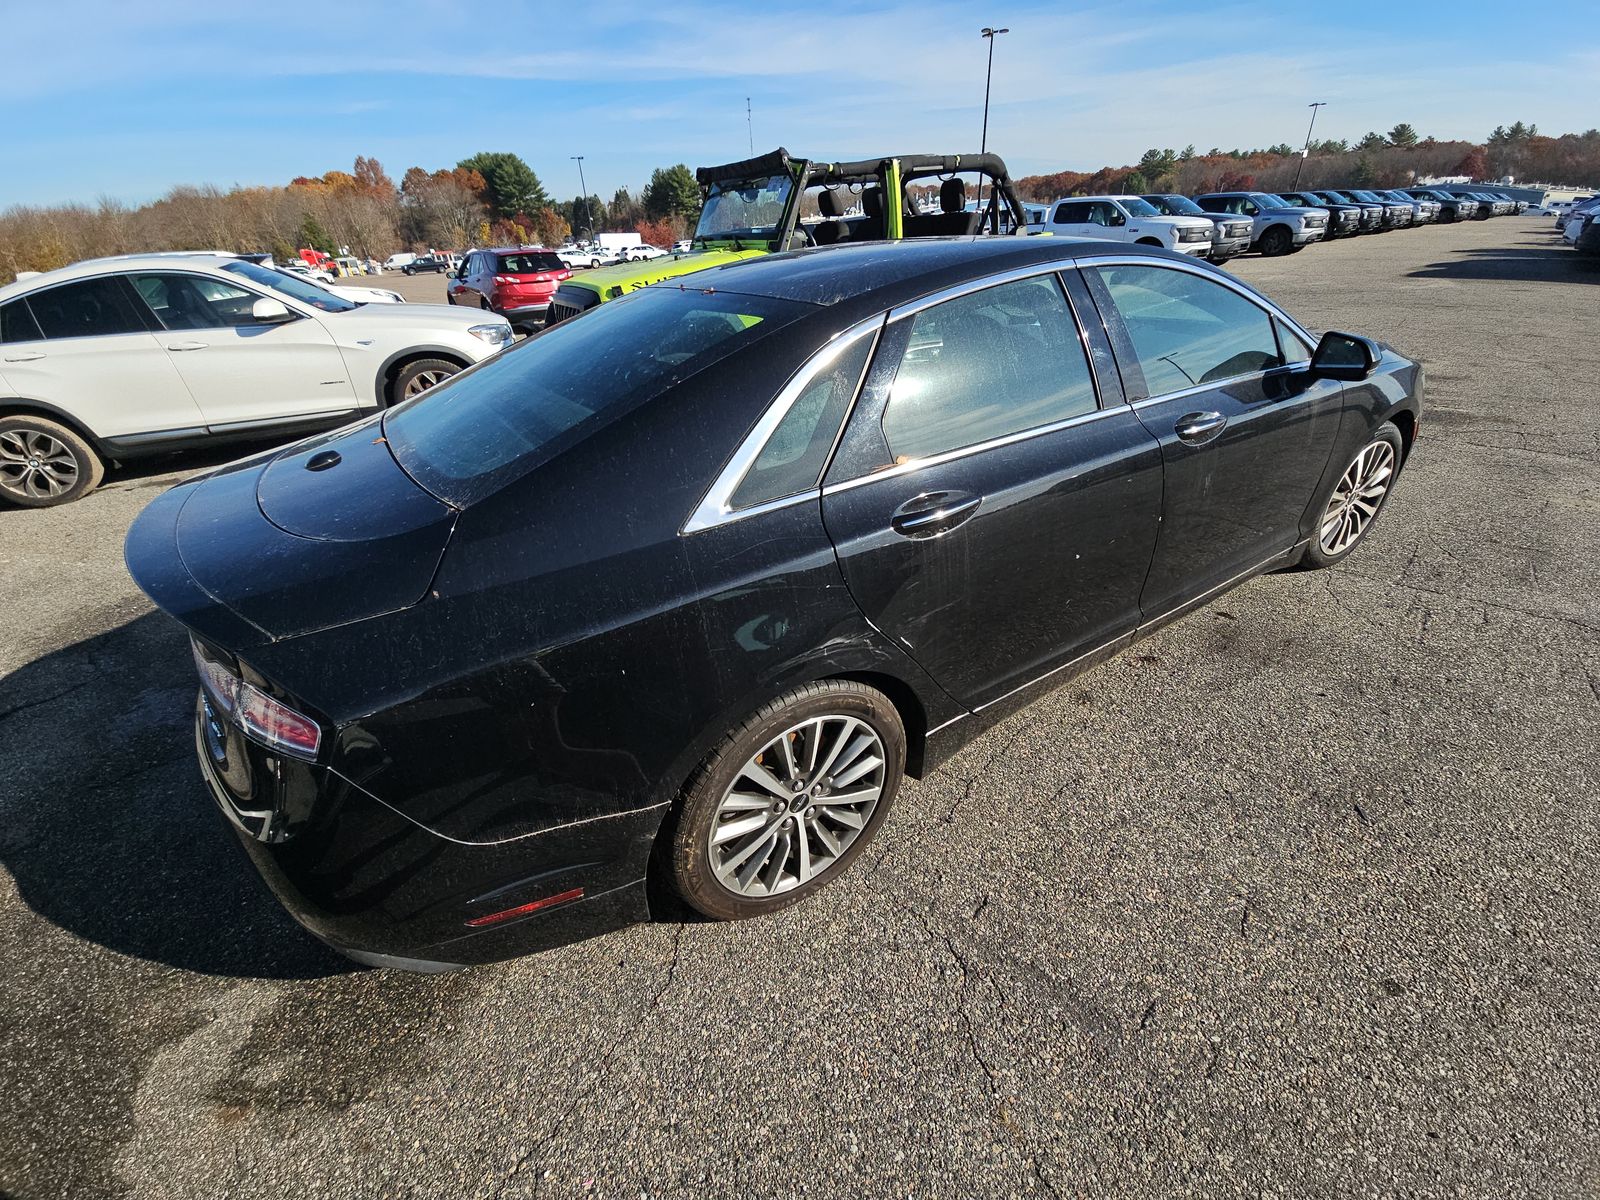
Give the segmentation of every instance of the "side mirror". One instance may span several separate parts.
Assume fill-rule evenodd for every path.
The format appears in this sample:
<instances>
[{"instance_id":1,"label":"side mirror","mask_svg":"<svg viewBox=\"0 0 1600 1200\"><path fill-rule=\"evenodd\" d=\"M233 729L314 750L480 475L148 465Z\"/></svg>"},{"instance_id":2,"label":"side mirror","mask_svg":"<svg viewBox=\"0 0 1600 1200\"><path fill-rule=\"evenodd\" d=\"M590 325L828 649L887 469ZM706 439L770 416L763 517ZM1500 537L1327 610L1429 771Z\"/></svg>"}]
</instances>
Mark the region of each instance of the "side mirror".
<instances>
[{"instance_id":1,"label":"side mirror","mask_svg":"<svg viewBox=\"0 0 1600 1200\"><path fill-rule=\"evenodd\" d=\"M1330 331L1324 334L1311 360L1310 368L1313 375L1323 378L1355 382L1367 379L1382 356L1377 344L1367 338L1342 332Z\"/></svg>"},{"instance_id":2,"label":"side mirror","mask_svg":"<svg viewBox=\"0 0 1600 1200\"><path fill-rule=\"evenodd\" d=\"M263 297L255 300L251 310L253 322L260 324L276 324L294 320L295 316L283 303L277 300Z\"/></svg>"}]
</instances>

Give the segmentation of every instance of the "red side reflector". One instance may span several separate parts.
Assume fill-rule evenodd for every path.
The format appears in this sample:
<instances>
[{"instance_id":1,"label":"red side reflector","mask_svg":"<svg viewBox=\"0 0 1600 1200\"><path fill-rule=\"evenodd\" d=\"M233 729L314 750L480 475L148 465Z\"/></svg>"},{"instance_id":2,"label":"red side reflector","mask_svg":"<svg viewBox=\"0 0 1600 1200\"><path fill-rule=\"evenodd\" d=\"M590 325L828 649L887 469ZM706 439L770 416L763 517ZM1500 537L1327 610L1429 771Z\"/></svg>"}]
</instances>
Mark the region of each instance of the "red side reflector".
<instances>
[{"instance_id":1,"label":"red side reflector","mask_svg":"<svg viewBox=\"0 0 1600 1200\"><path fill-rule=\"evenodd\" d=\"M516 907L472 919L465 922L467 926L477 928L493 925L568 901L580 898L584 895L584 889L579 887L549 897Z\"/></svg>"}]
</instances>

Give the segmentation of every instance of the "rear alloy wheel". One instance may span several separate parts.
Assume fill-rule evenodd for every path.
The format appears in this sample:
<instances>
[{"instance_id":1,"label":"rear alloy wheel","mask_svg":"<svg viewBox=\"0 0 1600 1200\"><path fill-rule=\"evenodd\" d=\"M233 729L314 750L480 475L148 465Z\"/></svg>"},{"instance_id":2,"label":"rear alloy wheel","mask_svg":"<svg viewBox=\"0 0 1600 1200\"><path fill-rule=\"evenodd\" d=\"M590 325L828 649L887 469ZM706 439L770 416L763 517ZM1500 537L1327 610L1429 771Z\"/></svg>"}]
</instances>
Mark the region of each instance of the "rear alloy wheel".
<instances>
[{"instance_id":1,"label":"rear alloy wheel","mask_svg":"<svg viewBox=\"0 0 1600 1200\"><path fill-rule=\"evenodd\" d=\"M853 681L829 681L800 688L767 706L733 732L703 764L691 782L671 830L672 873L681 896L700 913L719 919L739 919L788 907L826 885L863 851L884 822L904 774L905 734L896 709L881 692Z\"/></svg>"},{"instance_id":2,"label":"rear alloy wheel","mask_svg":"<svg viewBox=\"0 0 1600 1200\"><path fill-rule=\"evenodd\" d=\"M1286 226L1279 225L1269 228L1261 237L1259 243L1260 252L1265 256L1282 256L1293 250L1293 236Z\"/></svg>"},{"instance_id":3,"label":"rear alloy wheel","mask_svg":"<svg viewBox=\"0 0 1600 1200\"><path fill-rule=\"evenodd\" d=\"M1317 568L1329 566L1347 556L1367 535L1390 494L1400 464L1403 441L1394 424L1384 423L1354 457L1333 487L1321 508L1317 526L1303 560L1303 565Z\"/></svg>"},{"instance_id":4,"label":"rear alloy wheel","mask_svg":"<svg viewBox=\"0 0 1600 1200\"><path fill-rule=\"evenodd\" d=\"M73 431L55 422L30 416L15 415L0 417L0 498L22 507L49 507L74 501L94 489L103 478L104 465L91 447Z\"/></svg>"},{"instance_id":5,"label":"rear alloy wheel","mask_svg":"<svg viewBox=\"0 0 1600 1200\"><path fill-rule=\"evenodd\" d=\"M389 404L393 405L421 394L459 372L462 368L454 362L438 358L424 358L409 363L398 372L389 390Z\"/></svg>"}]
</instances>

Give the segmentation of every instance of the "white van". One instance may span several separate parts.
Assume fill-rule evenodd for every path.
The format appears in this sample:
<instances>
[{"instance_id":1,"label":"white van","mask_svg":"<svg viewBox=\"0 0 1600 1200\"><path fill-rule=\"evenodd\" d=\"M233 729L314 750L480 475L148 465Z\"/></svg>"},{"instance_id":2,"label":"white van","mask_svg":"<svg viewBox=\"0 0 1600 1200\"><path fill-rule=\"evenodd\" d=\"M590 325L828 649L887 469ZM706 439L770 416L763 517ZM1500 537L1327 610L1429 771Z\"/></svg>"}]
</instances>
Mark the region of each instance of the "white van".
<instances>
[{"instance_id":1,"label":"white van","mask_svg":"<svg viewBox=\"0 0 1600 1200\"><path fill-rule=\"evenodd\" d=\"M382 271L393 271L400 270L417 259L417 254L408 252L392 254L382 264Z\"/></svg>"}]
</instances>

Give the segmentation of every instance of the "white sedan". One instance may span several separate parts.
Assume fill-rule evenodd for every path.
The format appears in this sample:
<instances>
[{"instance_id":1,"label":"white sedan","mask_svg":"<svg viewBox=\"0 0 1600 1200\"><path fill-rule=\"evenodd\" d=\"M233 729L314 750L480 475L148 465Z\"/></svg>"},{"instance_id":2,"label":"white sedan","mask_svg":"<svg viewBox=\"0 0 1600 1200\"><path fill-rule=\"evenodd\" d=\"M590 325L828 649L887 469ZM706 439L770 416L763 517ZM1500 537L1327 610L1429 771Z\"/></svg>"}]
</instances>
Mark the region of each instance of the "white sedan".
<instances>
[{"instance_id":1,"label":"white sedan","mask_svg":"<svg viewBox=\"0 0 1600 1200\"><path fill-rule=\"evenodd\" d=\"M98 485L107 463L226 440L292 436L338 425L414 396L512 343L510 323L480 311L424 304L361 304L292 274L224 256L159 254L91 260L0 287L0 500L35 508L75 501Z\"/></svg>"}]
</instances>

